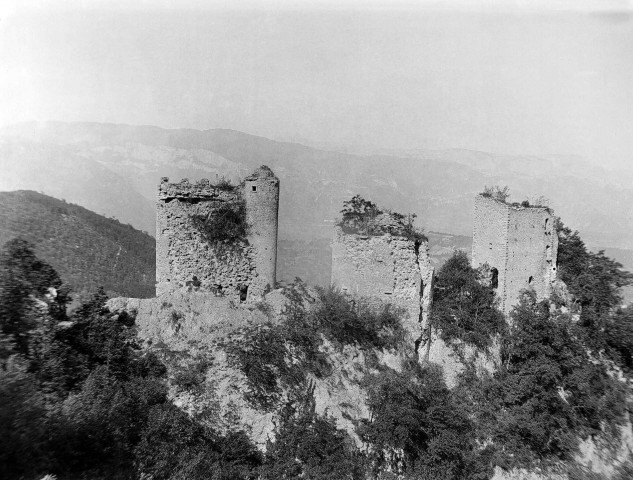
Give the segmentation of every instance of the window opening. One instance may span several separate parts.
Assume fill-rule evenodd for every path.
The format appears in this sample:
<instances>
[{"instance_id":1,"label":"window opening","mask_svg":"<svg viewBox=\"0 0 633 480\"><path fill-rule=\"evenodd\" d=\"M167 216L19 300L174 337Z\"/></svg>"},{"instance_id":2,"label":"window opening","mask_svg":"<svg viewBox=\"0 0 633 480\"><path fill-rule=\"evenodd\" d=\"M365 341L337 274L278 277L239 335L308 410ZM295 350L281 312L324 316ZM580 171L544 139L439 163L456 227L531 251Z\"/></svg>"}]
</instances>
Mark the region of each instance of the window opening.
<instances>
[{"instance_id":1,"label":"window opening","mask_svg":"<svg viewBox=\"0 0 633 480\"><path fill-rule=\"evenodd\" d=\"M257 186L253 185L251 188L253 192L256 192L257 190Z\"/></svg>"},{"instance_id":2,"label":"window opening","mask_svg":"<svg viewBox=\"0 0 633 480\"><path fill-rule=\"evenodd\" d=\"M248 286L246 285L242 285L239 289L240 302L245 302L247 299Z\"/></svg>"},{"instance_id":3,"label":"window opening","mask_svg":"<svg viewBox=\"0 0 633 480\"><path fill-rule=\"evenodd\" d=\"M498 288L498 271L496 268L492 268L491 271L491 280L490 284L491 288L496 289Z\"/></svg>"}]
</instances>

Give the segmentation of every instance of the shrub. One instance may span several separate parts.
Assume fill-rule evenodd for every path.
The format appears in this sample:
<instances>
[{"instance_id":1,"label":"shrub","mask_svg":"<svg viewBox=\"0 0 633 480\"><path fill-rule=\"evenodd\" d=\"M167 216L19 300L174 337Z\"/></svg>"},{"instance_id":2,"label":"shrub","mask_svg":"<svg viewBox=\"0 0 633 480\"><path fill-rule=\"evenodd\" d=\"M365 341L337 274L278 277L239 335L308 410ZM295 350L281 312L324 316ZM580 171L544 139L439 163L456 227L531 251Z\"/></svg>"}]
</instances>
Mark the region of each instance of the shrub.
<instances>
[{"instance_id":1,"label":"shrub","mask_svg":"<svg viewBox=\"0 0 633 480\"><path fill-rule=\"evenodd\" d=\"M261 456L243 432L230 432L225 436L220 436L198 424L185 413L171 404L155 405L149 412L147 426L142 433L142 437L134 452L141 478L152 478L156 480L169 480L173 479L202 480L210 478L222 480L244 480L257 478L255 473L261 462Z\"/></svg>"},{"instance_id":2,"label":"shrub","mask_svg":"<svg viewBox=\"0 0 633 480\"><path fill-rule=\"evenodd\" d=\"M492 198L498 201L503 203L507 203L507 199L508 199L510 195L508 186L505 186L502 188L496 185L494 185L489 187L487 186L484 187L484 190L481 195L488 198Z\"/></svg>"},{"instance_id":3,"label":"shrub","mask_svg":"<svg viewBox=\"0 0 633 480\"><path fill-rule=\"evenodd\" d=\"M357 345L367 348L395 348L402 341L404 333L400 320L404 314L403 310L389 304L382 306L373 306L358 298L351 303L349 298L339 290L335 288L319 289L321 305L311 313L311 321L315 328L330 340L342 345Z\"/></svg>"},{"instance_id":4,"label":"shrub","mask_svg":"<svg viewBox=\"0 0 633 480\"><path fill-rule=\"evenodd\" d=\"M274 442L269 442L264 463L260 471L262 480L291 479L303 479L314 480L337 479L361 480L365 478L363 464L363 457L355 446L353 440L343 431L337 428L333 419L319 416L315 412L315 406L312 389L308 389L305 393L292 400L283 408L275 431Z\"/></svg>"},{"instance_id":5,"label":"shrub","mask_svg":"<svg viewBox=\"0 0 633 480\"><path fill-rule=\"evenodd\" d=\"M215 185L215 188L225 191L232 191L236 188L235 186L231 184L230 180L222 176L219 180Z\"/></svg>"},{"instance_id":6,"label":"shrub","mask_svg":"<svg viewBox=\"0 0 633 480\"><path fill-rule=\"evenodd\" d=\"M262 326L247 330L239 340L234 339L228 343L226 349L229 363L240 369L247 379L248 387L245 397L254 407L266 411L272 411L279 401L281 394L281 386L278 382L292 378L299 382L302 376L302 372L293 368L286 360L288 353L284 336L281 330L271 323Z\"/></svg>"},{"instance_id":7,"label":"shrub","mask_svg":"<svg viewBox=\"0 0 633 480\"><path fill-rule=\"evenodd\" d=\"M218 207L214 209L207 215L193 215L190 219L195 228L200 232L207 241L214 243L225 241L233 242L238 241L245 241L249 227L246 221L246 207L244 199L222 202Z\"/></svg>"},{"instance_id":8,"label":"shrub","mask_svg":"<svg viewBox=\"0 0 633 480\"><path fill-rule=\"evenodd\" d=\"M203 383L206 377L206 373L211 363L208 359L202 358L198 358L191 361L182 366L176 367L172 383L177 387L182 390L188 391L195 390Z\"/></svg>"}]
</instances>

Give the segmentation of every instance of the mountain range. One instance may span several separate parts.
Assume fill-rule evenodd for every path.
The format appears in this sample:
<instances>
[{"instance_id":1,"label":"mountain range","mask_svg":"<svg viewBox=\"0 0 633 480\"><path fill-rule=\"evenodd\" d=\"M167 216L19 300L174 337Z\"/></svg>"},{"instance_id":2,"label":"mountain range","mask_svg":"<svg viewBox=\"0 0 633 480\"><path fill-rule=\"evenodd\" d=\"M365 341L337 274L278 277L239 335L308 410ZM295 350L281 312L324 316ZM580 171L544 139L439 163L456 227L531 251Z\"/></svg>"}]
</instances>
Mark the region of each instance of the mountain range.
<instances>
[{"instance_id":1,"label":"mountain range","mask_svg":"<svg viewBox=\"0 0 633 480\"><path fill-rule=\"evenodd\" d=\"M315 238L331 238L332 221L338 215L343 201L358 193L386 208L418 214L418 224L427 230L463 235L471 235L473 197L487 185L508 185L514 201L543 196L567 226L579 230L590 246L633 249L633 219L629 207L633 202L633 171L609 171L577 157L552 156L546 157L497 155L466 150L366 152L350 153L318 149L294 143L279 142L231 130L162 129L157 127L91 123L32 122L13 125L0 130L0 190L28 189L65 199L153 234L155 222L154 207L157 184L164 175L174 180L225 177L237 183L261 164L270 166L281 180L280 219L280 238L308 240Z\"/></svg>"},{"instance_id":2,"label":"mountain range","mask_svg":"<svg viewBox=\"0 0 633 480\"><path fill-rule=\"evenodd\" d=\"M612 171L578 157L562 156L510 156L465 150L341 151L272 140L232 130L163 129L159 127L93 123L31 122L0 128L0 190L33 190L74 203L154 235L156 191L160 178L166 176L175 181L185 178L192 180L225 178L237 184L262 163L268 165L281 180L279 223L279 277L290 281L295 274L314 283L325 284L328 277L329 247L333 226L344 201L357 193L385 208L405 213L417 213L417 224L428 232L449 232L445 234L430 234L432 255L439 262L456 247L467 250L472 228L473 199L485 186L508 185L514 201L543 197L567 226L578 230L591 249L608 248L616 259L632 267L633 221L629 206L633 203L633 171Z\"/></svg>"}]
</instances>

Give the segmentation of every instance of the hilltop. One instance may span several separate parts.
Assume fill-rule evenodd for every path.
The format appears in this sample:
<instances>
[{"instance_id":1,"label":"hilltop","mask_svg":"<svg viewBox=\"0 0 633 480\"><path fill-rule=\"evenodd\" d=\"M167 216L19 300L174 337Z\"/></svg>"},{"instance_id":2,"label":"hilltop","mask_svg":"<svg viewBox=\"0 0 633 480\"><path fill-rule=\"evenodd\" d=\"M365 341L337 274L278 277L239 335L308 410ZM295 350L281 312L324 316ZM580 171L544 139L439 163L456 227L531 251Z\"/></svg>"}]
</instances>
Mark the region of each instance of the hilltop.
<instances>
[{"instance_id":1,"label":"hilltop","mask_svg":"<svg viewBox=\"0 0 633 480\"><path fill-rule=\"evenodd\" d=\"M52 265L64 281L69 284L74 292L90 292L102 285L110 294L131 296L143 298L153 296L155 286L155 242L152 237L114 219L104 217L82 207L32 191L17 191L13 192L0 192L0 245L18 236L32 243L38 256Z\"/></svg>"}]
</instances>

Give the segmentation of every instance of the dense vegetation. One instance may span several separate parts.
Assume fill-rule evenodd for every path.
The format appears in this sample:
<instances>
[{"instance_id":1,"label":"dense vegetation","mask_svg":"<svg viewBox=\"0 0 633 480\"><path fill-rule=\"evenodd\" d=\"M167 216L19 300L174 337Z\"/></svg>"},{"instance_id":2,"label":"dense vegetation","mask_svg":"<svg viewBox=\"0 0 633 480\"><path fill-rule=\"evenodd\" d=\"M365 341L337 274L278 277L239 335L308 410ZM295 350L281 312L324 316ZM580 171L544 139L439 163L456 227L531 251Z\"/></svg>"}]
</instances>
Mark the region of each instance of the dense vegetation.
<instances>
[{"instance_id":1,"label":"dense vegetation","mask_svg":"<svg viewBox=\"0 0 633 480\"><path fill-rule=\"evenodd\" d=\"M382 235L386 233L399 236L403 236L413 241L417 242L428 241L427 237L418 229L413 225L417 214L411 214L405 215L400 213L387 210L381 210L372 202L363 198L359 195L355 195L352 199L345 201L343 210L341 211L342 217L339 223L345 233L359 233L365 235ZM380 216L388 216L390 221L386 222L378 221Z\"/></svg>"},{"instance_id":2,"label":"dense vegetation","mask_svg":"<svg viewBox=\"0 0 633 480\"><path fill-rule=\"evenodd\" d=\"M155 241L152 237L114 219L104 217L79 206L31 191L0 192L0 246L14 238L22 238L32 243L38 256L54 267L64 281L76 292L94 292L102 285L109 294L144 298L153 296L155 288Z\"/></svg>"},{"instance_id":3,"label":"dense vegetation","mask_svg":"<svg viewBox=\"0 0 633 480\"><path fill-rule=\"evenodd\" d=\"M262 454L241 430L216 431L200 418L185 413L169 400L166 367L150 350L142 349L136 337L134 316L111 313L105 306L106 295L100 291L69 315L65 309L71 297L56 271L34 254L33 246L22 240L9 241L0 253L0 434L0 478L35 479L54 473L59 480L82 478L225 479L432 479L475 480L489 478L495 465L505 468L543 466L573 458L580 438L598 434L615 441L626 410L627 387L610 372L618 364L628 373L633 366L633 312L620 306L619 287L630 282L630 276L602 254L589 253L576 234L561 227L559 267L575 302L569 311L559 308L564 299L538 300L527 291L511 314L512 322L507 327L496 308L492 289L462 254L456 253L437 274L432 328L450 345L466 344L483 352L500 346L500 366L494 373L478 372L473 364L467 364L454 389L448 389L439 368L417 362L412 346L404 345L400 311L391 307L377 308L350 300L335 289L320 290L316 299L299 280L285 289L290 301L283 318L250 328L240 328L224 345L230 364L244 372L249 390L244 395L256 409L276 413L275 434ZM356 423L360 445L329 416L316 414L313 380L332 375L334 355L351 349L364 353L364 381L369 417ZM192 370L171 372L173 386L189 389L201 384L212 359L201 359ZM398 371L378 363L378 351L395 349L411 357ZM618 480L627 478L631 465L623 465ZM263 302L258 308L269 315L272 309Z\"/></svg>"},{"instance_id":4,"label":"dense vegetation","mask_svg":"<svg viewBox=\"0 0 633 480\"><path fill-rule=\"evenodd\" d=\"M475 365L468 365L453 393L463 409L474 422L476 439L488 445L493 463L505 467L544 465L555 461L571 459L576 452L579 439L602 433L613 441L618 439L617 425L623 422L627 407L627 388L612 372L614 365L605 360L609 358L628 373L633 363L633 316L629 308L620 308L619 288L631 282L631 275L601 252L595 254L588 251L576 232L572 232L559 222L559 274L568 286L571 295L566 299L556 298L537 301L533 293L526 292L512 312L510 325L506 328L497 321L492 289L479 272L471 268L465 255L457 253L439 270L435 284L432 326L447 343L464 342L485 351L495 340L500 346L501 365L494 373L476 372ZM575 322L573 314L579 311L581 317ZM568 302L566 311L559 307Z\"/></svg>"},{"instance_id":5,"label":"dense vegetation","mask_svg":"<svg viewBox=\"0 0 633 480\"><path fill-rule=\"evenodd\" d=\"M142 477L203 479L213 470L214 478L235 479L254 478L253 472L261 462L261 456L240 431L223 436L205 428L168 401L164 367L153 354L141 350L136 340L133 318L125 314L113 315L103 306L106 298L103 292L97 293L70 316L66 315L64 306L70 297L56 295L47 288L60 285L59 278L52 268L36 258L27 243L19 240L8 243L0 257L0 403L0 478L39 478L50 472L61 478L125 479Z\"/></svg>"},{"instance_id":6,"label":"dense vegetation","mask_svg":"<svg viewBox=\"0 0 633 480\"><path fill-rule=\"evenodd\" d=\"M434 282L433 306L430 322L432 327L438 330L441 338L448 344L454 345L458 342L462 342L483 350L488 350L494 339L505 330L506 323L503 315L496 307L494 290L487 284L485 269L476 270L470 267L470 261L464 251L456 251L454 255L446 262L438 272Z\"/></svg>"}]
</instances>

